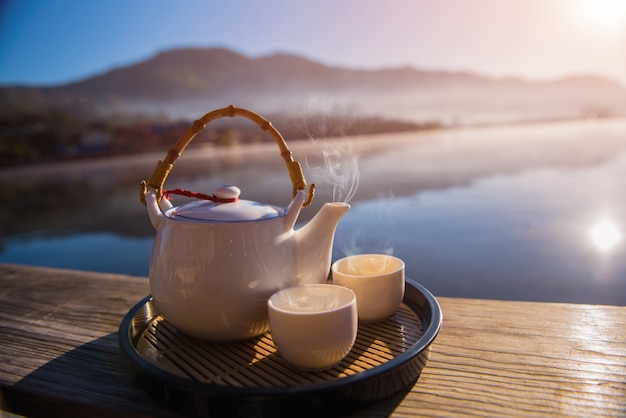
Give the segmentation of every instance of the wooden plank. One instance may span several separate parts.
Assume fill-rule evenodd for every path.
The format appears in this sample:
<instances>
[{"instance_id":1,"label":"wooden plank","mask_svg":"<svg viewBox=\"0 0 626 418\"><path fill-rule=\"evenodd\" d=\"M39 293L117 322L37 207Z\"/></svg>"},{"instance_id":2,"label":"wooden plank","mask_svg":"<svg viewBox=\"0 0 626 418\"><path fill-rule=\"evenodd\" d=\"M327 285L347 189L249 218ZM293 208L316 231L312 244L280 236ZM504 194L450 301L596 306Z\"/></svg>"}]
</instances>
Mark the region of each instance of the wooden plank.
<instances>
[{"instance_id":1,"label":"wooden plank","mask_svg":"<svg viewBox=\"0 0 626 418\"><path fill-rule=\"evenodd\" d=\"M412 391L394 411L394 416L557 416L624 416L626 410L626 307L471 300L440 298L444 314L444 326L433 347L431 359L423 375Z\"/></svg>"},{"instance_id":2,"label":"wooden plank","mask_svg":"<svg viewBox=\"0 0 626 418\"><path fill-rule=\"evenodd\" d=\"M62 416L66 417L103 416L174 416L152 399L140 388L131 365L122 355L117 340L117 330L124 315L136 302L149 293L148 281L144 278L129 277L63 270L33 268L0 264L0 368L0 385L4 404L0 408L27 416Z\"/></svg>"},{"instance_id":3,"label":"wooden plank","mask_svg":"<svg viewBox=\"0 0 626 418\"><path fill-rule=\"evenodd\" d=\"M622 416L626 414L626 307L438 298L444 311L444 327L432 346L431 359L415 386L409 391L371 405L358 416ZM0 264L0 408L28 416L179 416L166 407L149 397L137 380L135 372L118 347L117 331L124 314L150 291L146 278Z\"/></svg>"}]
</instances>

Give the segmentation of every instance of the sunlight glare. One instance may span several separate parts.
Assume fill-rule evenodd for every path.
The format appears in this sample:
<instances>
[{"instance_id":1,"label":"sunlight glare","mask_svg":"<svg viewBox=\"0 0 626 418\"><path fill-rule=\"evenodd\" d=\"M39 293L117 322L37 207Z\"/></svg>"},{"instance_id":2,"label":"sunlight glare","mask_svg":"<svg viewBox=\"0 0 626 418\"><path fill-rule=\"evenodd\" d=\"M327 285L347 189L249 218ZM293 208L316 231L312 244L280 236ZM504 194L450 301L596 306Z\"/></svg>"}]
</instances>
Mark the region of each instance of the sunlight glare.
<instances>
[{"instance_id":1,"label":"sunlight glare","mask_svg":"<svg viewBox=\"0 0 626 418\"><path fill-rule=\"evenodd\" d=\"M626 28L626 1L622 0L577 0L576 5L575 12L578 22L589 30L610 37L616 37Z\"/></svg>"},{"instance_id":2,"label":"sunlight glare","mask_svg":"<svg viewBox=\"0 0 626 418\"><path fill-rule=\"evenodd\" d=\"M615 224L609 221L602 221L593 226L591 230L591 237L592 241L597 248L603 251L607 251L611 249L621 241L622 235L620 231Z\"/></svg>"}]
</instances>

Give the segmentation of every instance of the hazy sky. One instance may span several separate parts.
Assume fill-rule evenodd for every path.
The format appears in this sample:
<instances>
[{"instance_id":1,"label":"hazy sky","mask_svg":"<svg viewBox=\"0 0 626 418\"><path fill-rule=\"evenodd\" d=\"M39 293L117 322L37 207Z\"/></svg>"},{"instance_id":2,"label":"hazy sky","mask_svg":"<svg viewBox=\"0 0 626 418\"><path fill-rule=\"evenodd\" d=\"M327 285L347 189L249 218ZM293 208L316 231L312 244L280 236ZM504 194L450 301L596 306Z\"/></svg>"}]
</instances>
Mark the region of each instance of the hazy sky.
<instances>
[{"instance_id":1,"label":"hazy sky","mask_svg":"<svg viewBox=\"0 0 626 418\"><path fill-rule=\"evenodd\" d=\"M306 1L284 0L247 1L241 0L0 0L0 84L58 84L92 76L112 68L138 62L166 49L191 46L223 46L250 56L258 56L278 52L294 53L327 64L355 68L375 68L404 66L455 71L471 71L494 76L516 76L532 79L549 79L566 75L595 73L618 79L626 86L626 0L318 0Z\"/></svg>"}]
</instances>

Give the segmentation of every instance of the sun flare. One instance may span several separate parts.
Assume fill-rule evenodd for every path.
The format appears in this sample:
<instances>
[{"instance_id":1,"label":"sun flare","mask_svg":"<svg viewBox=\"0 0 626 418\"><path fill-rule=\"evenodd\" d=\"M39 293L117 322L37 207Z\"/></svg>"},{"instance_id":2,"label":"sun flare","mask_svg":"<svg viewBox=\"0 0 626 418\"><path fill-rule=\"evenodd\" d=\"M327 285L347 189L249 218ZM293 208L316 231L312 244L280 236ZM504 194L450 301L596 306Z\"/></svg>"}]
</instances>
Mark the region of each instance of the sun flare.
<instances>
[{"instance_id":1,"label":"sun flare","mask_svg":"<svg viewBox=\"0 0 626 418\"><path fill-rule=\"evenodd\" d=\"M597 248L603 251L608 251L617 245L622 240L622 234L616 225L609 221L602 221L593 226L591 230L591 240Z\"/></svg>"},{"instance_id":2,"label":"sun flare","mask_svg":"<svg viewBox=\"0 0 626 418\"><path fill-rule=\"evenodd\" d=\"M574 12L577 22L588 30L610 37L615 37L626 30L626 1L622 0L576 0L574 8Z\"/></svg>"}]
</instances>

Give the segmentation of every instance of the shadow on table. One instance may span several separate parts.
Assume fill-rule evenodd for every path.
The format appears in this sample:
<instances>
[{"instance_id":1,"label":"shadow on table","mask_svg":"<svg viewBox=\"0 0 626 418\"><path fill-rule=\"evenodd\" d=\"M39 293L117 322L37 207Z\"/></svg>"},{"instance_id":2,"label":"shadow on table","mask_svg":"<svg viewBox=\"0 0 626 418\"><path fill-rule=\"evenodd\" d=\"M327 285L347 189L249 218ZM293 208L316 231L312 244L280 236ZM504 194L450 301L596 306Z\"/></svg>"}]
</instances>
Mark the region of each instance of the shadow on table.
<instances>
[{"instance_id":1,"label":"shadow on table","mask_svg":"<svg viewBox=\"0 0 626 418\"><path fill-rule=\"evenodd\" d=\"M117 418L139 416L178 416L165 409L140 388L136 372L131 363L127 360L119 349L117 333L111 333L59 355L3 391L4 409L27 417L52 416L75 417L113 416ZM40 355L52 357L58 354L53 351L62 350L57 337L57 342L48 352ZM45 346L45 342L40 342L38 350ZM68 341L68 346L72 345L73 341Z\"/></svg>"},{"instance_id":2,"label":"shadow on table","mask_svg":"<svg viewBox=\"0 0 626 418\"><path fill-rule=\"evenodd\" d=\"M238 416L242 417L269 416L343 416L355 414L375 405L378 414L390 414L405 397L412 385L383 400L370 402L346 400L340 391L323 393L318 396L292 397L281 399L243 399L210 396L177 389L149 377L142 373L124 356L119 347L117 333L111 333L60 355L32 372L4 391L2 409L28 417L49 416L78 417L113 416L117 418L140 416L164 417L191 416Z\"/></svg>"}]
</instances>

